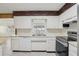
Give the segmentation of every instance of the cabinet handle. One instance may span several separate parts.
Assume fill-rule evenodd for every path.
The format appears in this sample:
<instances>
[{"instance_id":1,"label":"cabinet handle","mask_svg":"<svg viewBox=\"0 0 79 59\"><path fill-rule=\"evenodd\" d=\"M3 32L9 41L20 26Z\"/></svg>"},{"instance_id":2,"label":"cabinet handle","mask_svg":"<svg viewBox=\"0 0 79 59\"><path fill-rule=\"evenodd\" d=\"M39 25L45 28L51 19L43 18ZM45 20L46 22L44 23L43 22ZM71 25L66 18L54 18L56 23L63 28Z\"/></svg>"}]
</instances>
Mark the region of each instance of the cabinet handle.
<instances>
[{"instance_id":1,"label":"cabinet handle","mask_svg":"<svg viewBox=\"0 0 79 59\"><path fill-rule=\"evenodd\" d=\"M31 41L34 42L47 42L45 41Z\"/></svg>"}]
</instances>

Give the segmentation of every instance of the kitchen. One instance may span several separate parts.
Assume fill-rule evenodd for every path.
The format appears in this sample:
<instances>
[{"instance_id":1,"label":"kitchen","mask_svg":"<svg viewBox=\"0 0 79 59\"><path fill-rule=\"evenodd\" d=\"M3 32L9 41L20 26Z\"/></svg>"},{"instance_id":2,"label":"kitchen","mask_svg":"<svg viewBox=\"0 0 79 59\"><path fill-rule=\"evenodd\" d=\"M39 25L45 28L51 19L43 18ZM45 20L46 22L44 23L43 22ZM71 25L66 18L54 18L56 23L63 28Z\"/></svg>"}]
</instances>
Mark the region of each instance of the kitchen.
<instances>
[{"instance_id":1,"label":"kitchen","mask_svg":"<svg viewBox=\"0 0 79 59\"><path fill-rule=\"evenodd\" d=\"M44 56L42 55L47 56L77 56L77 4L75 3L18 3L20 4L16 3L10 3L12 4L7 3L3 3L1 4L0 2L0 8L1 6L0 11L0 55L3 56L31 56L29 55L34 56L32 55L37 56Z\"/></svg>"}]
</instances>

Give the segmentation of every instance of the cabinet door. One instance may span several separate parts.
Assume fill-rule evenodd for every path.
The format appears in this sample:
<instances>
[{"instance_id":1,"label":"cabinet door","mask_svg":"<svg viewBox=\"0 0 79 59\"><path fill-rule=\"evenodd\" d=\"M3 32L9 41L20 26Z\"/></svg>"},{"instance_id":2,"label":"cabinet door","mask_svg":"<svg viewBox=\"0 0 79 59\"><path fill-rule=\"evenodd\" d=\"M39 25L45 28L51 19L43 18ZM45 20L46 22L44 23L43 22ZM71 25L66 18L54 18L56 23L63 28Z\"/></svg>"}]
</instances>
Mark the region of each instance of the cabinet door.
<instances>
[{"instance_id":1,"label":"cabinet door","mask_svg":"<svg viewBox=\"0 0 79 59\"><path fill-rule=\"evenodd\" d=\"M47 51L55 51L56 43L56 39L54 38L48 38L47 41Z\"/></svg>"},{"instance_id":2,"label":"cabinet door","mask_svg":"<svg viewBox=\"0 0 79 59\"><path fill-rule=\"evenodd\" d=\"M13 38L12 41L12 50L21 50L20 45L20 38Z\"/></svg>"},{"instance_id":3,"label":"cabinet door","mask_svg":"<svg viewBox=\"0 0 79 59\"><path fill-rule=\"evenodd\" d=\"M50 17L50 19L47 19L47 28L52 28L50 29L57 28L62 28L62 23L58 16L53 16L55 17Z\"/></svg>"},{"instance_id":4,"label":"cabinet door","mask_svg":"<svg viewBox=\"0 0 79 59\"><path fill-rule=\"evenodd\" d=\"M77 56L77 47L75 47L70 44L69 45L69 56Z\"/></svg>"},{"instance_id":5,"label":"cabinet door","mask_svg":"<svg viewBox=\"0 0 79 59\"><path fill-rule=\"evenodd\" d=\"M20 40L20 49L24 51L31 51L31 42L30 38L24 38Z\"/></svg>"},{"instance_id":6,"label":"cabinet door","mask_svg":"<svg viewBox=\"0 0 79 59\"><path fill-rule=\"evenodd\" d=\"M14 19L15 27L18 28L31 28L31 19L28 18L30 17L24 16L15 16Z\"/></svg>"},{"instance_id":7,"label":"cabinet door","mask_svg":"<svg viewBox=\"0 0 79 59\"><path fill-rule=\"evenodd\" d=\"M21 37L20 38L16 38L12 40L12 49L15 50L26 51L30 51L31 49L31 40L29 38L25 38Z\"/></svg>"},{"instance_id":8,"label":"cabinet door","mask_svg":"<svg viewBox=\"0 0 79 59\"><path fill-rule=\"evenodd\" d=\"M54 18L50 19L48 19L47 22L47 28L57 28L58 26L58 19L56 18L52 19Z\"/></svg>"}]
</instances>

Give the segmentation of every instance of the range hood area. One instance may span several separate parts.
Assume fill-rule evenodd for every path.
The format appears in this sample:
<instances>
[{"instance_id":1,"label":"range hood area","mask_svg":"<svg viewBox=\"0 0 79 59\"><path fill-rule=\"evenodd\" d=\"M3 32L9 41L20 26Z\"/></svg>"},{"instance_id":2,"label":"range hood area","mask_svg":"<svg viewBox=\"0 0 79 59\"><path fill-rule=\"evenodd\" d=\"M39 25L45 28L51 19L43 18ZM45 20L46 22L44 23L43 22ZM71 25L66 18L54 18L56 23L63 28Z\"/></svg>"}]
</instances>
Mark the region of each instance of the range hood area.
<instances>
[{"instance_id":1,"label":"range hood area","mask_svg":"<svg viewBox=\"0 0 79 59\"><path fill-rule=\"evenodd\" d=\"M63 23L67 23L76 22L77 24L77 16L74 16L68 19L63 21Z\"/></svg>"},{"instance_id":2,"label":"range hood area","mask_svg":"<svg viewBox=\"0 0 79 59\"><path fill-rule=\"evenodd\" d=\"M77 17L74 17L68 20L64 21L63 22L63 27L70 27L71 25L69 24L76 24L77 27Z\"/></svg>"}]
</instances>

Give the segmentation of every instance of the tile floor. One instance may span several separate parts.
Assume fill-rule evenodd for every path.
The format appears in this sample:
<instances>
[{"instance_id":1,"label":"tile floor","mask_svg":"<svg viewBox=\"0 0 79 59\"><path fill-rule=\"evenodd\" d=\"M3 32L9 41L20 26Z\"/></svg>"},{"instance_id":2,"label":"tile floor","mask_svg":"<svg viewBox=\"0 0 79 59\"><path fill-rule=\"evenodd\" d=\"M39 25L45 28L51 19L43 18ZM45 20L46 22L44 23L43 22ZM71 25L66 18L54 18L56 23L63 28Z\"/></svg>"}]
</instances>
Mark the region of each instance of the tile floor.
<instances>
[{"instance_id":1,"label":"tile floor","mask_svg":"<svg viewBox=\"0 0 79 59\"><path fill-rule=\"evenodd\" d=\"M56 56L55 53L51 53L41 52L12 52L12 55L10 56Z\"/></svg>"}]
</instances>

